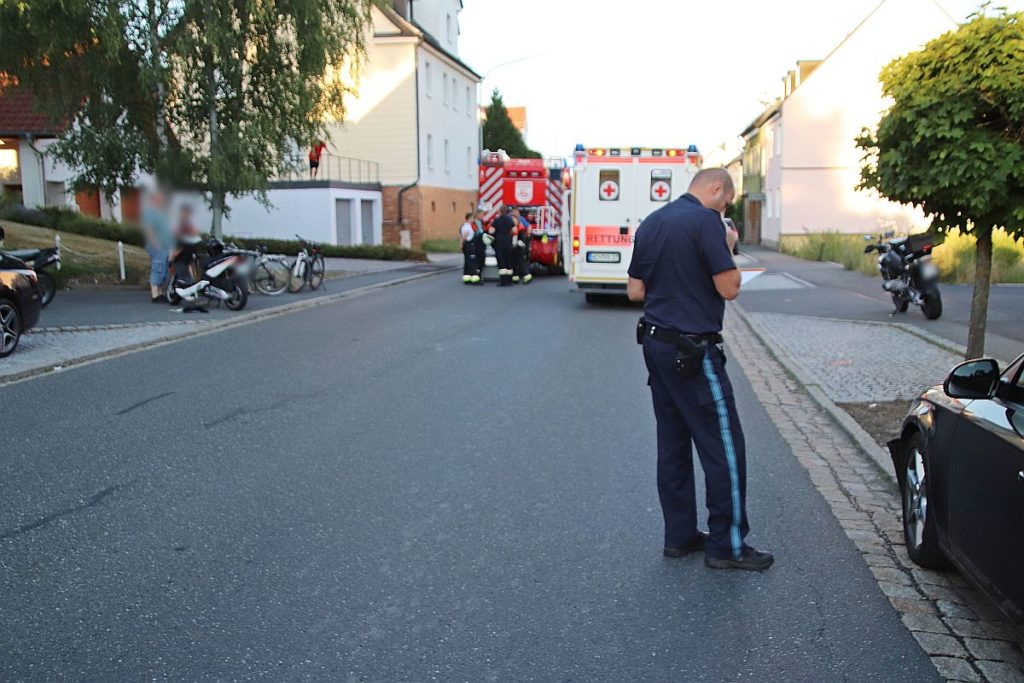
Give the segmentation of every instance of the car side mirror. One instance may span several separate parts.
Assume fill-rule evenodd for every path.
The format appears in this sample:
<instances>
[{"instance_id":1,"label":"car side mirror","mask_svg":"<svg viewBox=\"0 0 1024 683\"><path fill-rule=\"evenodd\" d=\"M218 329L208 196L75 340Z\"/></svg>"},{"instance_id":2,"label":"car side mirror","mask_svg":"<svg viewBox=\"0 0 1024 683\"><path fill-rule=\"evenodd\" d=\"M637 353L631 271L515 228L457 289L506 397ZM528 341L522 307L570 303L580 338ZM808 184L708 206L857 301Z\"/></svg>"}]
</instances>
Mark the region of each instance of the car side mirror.
<instances>
[{"instance_id":1,"label":"car side mirror","mask_svg":"<svg viewBox=\"0 0 1024 683\"><path fill-rule=\"evenodd\" d=\"M959 399L988 399L994 397L998 384L1000 375L998 363L992 359L978 359L964 362L955 367L944 382L943 389L948 396Z\"/></svg>"}]
</instances>

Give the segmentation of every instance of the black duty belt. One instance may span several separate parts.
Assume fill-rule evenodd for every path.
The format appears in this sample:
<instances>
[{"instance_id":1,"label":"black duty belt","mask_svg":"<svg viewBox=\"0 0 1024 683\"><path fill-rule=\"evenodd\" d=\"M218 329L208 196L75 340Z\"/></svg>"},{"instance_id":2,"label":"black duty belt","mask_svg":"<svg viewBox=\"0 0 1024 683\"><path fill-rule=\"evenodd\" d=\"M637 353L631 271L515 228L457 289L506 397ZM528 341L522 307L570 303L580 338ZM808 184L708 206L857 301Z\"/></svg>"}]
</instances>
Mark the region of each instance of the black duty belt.
<instances>
[{"instance_id":1,"label":"black duty belt","mask_svg":"<svg viewBox=\"0 0 1024 683\"><path fill-rule=\"evenodd\" d=\"M671 344L675 346L688 346L701 343L714 344L722 344L724 340L720 332L698 334L682 332L668 328L664 328L648 323L645 319L641 319L640 323L643 327L646 335L656 340Z\"/></svg>"}]
</instances>

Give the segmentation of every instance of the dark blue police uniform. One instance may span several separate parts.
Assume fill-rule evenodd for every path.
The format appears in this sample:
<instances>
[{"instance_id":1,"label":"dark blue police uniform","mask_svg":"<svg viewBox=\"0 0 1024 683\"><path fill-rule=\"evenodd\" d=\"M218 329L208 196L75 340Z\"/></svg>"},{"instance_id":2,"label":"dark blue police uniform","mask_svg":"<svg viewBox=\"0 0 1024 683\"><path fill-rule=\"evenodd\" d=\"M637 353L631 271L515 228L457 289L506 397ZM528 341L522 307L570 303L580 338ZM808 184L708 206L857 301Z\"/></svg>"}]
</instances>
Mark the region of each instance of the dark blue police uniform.
<instances>
[{"instance_id":1,"label":"dark blue police uniform","mask_svg":"<svg viewBox=\"0 0 1024 683\"><path fill-rule=\"evenodd\" d=\"M695 196L687 194L648 216L637 230L629 276L643 281L646 289L644 315L648 330L690 335L692 340L705 341L707 350L691 373L682 374L676 370L677 345L645 333L643 347L657 422L658 452L657 482L665 524L665 549L689 547L699 536L691 443L695 443L706 478L709 533L705 551L708 558L740 558L749 526L745 510L745 441L735 407L732 385L725 371L725 355L719 343L726 304L714 286L713 276L735 268L719 213L704 207Z\"/></svg>"}]
</instances>

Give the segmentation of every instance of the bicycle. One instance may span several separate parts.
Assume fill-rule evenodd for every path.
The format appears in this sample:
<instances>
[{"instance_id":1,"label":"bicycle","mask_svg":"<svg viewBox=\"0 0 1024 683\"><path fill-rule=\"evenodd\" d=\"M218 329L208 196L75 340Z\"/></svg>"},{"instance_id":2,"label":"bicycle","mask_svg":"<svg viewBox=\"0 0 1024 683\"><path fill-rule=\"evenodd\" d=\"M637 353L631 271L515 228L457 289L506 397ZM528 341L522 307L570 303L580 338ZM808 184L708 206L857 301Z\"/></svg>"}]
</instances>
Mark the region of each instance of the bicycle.
<instances>
[{"instance_id":1,"label":"bicycle","mask_svg":"<svg viewBox=\"0 0 1024 683\"><path fill-rule=\"evenodd\" d=\"M249 273L249 287L267 296L276 296L283 293L289 286L291 274L291 267L286 256L267 253L268 247L264 244L257 244L254 250L242 250L230 244L231 252L250 256Z\"/></svg>"},{"instance_id":2,"label":"bicycle","mask_svg":"<svg viewBox=\"0 0 1024 683\"><path fill-rule=\"evenodd\" d=\"M301 246L295 261L292 266L288 288L292 293L298 293L308 284L312 291L319 289L322 285L325 273L325 258L316 244L308 241L296 234Z\"/></svg>"}]
</instances>

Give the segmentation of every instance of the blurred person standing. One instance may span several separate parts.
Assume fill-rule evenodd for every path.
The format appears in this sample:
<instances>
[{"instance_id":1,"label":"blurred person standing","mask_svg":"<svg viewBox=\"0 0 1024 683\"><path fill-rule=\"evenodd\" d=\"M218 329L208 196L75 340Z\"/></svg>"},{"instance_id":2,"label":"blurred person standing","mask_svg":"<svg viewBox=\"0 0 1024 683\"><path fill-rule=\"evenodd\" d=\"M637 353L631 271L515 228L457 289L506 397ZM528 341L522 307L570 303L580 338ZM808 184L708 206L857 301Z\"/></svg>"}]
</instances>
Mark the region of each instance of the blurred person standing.
<instances>
[{"instance_id":1,"label":"blurred person standing","mask_svg":"<svg viewBox=\"0 0 1024 683\"><path fill-rule=\"evenodd\" d=\"M150 271L149 280L152 303L160 303L164 301L163 290L168 280L170 251L173 246L173 240L168 213L168 203L166 194L160 189L151 189L145 194L141 220L146 242L146 250L150 257Z\"/></svg>"}]
</instances>

